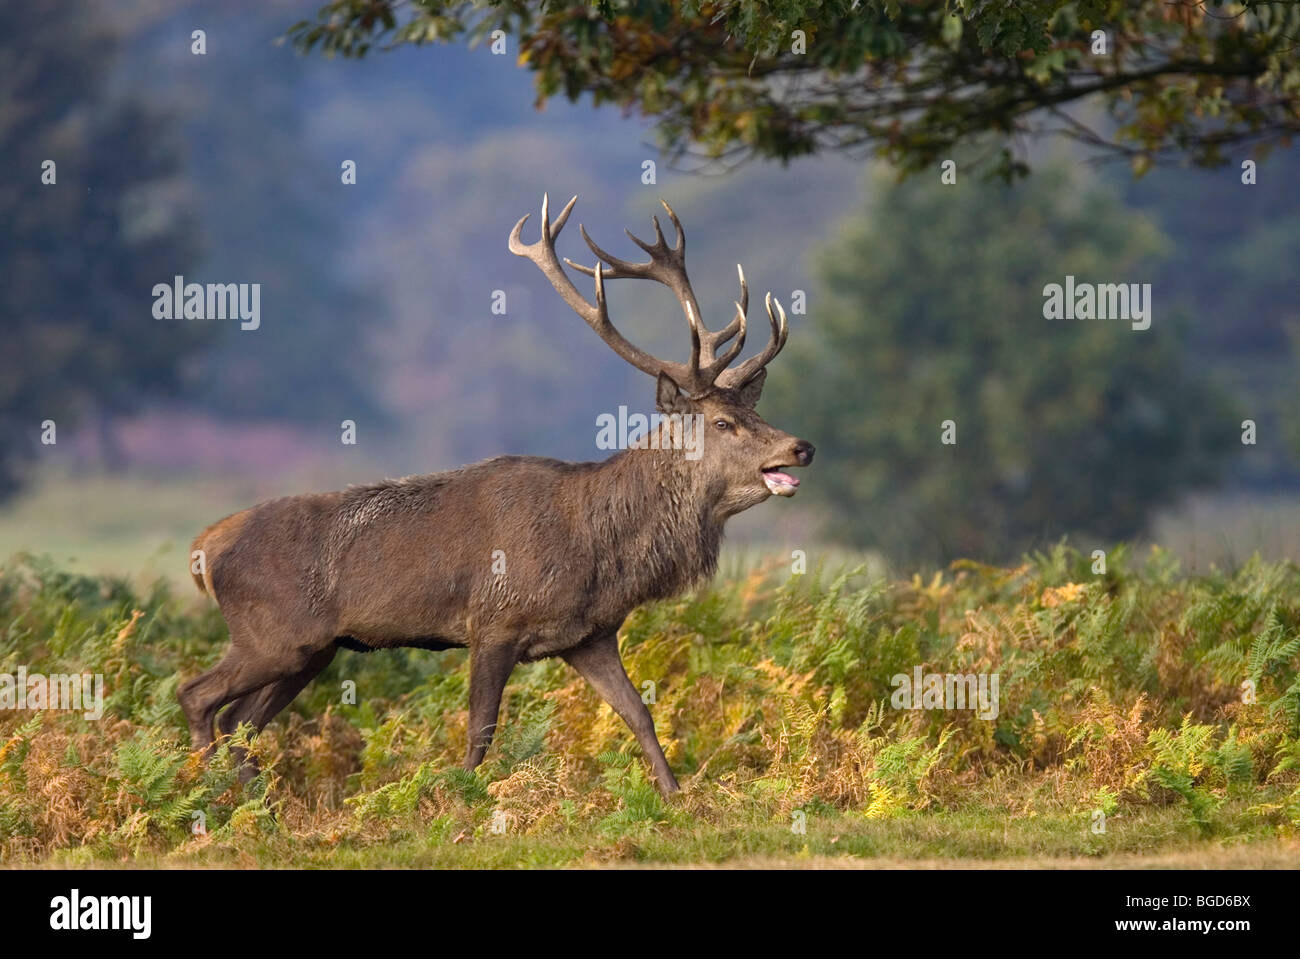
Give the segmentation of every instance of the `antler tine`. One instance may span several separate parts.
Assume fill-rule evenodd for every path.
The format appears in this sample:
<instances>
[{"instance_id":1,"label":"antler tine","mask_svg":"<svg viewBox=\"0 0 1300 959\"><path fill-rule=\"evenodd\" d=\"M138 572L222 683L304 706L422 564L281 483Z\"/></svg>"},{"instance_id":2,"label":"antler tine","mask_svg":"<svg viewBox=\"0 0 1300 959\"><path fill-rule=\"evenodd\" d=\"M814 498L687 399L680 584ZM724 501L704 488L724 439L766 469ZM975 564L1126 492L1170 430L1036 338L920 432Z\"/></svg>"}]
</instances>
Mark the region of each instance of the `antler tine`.
<instances>
[{"instance_id":1,"label":"antler tine","mask_svg":"<svg viewBox=\"0 0 1300 959\"><path fill-rule=\"evenodd\" d=\"M769 292L764 299L771 328L771 336L763 352L734 368L723 371L719 376L717 382L720 386L739 389L755 377L783 348L788 337L788 321L785 313L779 302Z\"/></svg>"},{"instance_id":2,"label":"antler tine","mask_svg":"<svg viewBox=\"0 0 1300 959\"><path fill-rule=\"evenodd\" d=\"M720 382L719 377L742 351L746 340L747 328L748 288L744 276L742 266L737 265L741 289L741 297L735 304L737 311L736 315L728 325L718 332L709 334L710 351L713 355L702 374L710 382ZM717 348L734 337L734 341L721 356L717 355Z\"/></svg>"},{"instance_id":3,"label":"antler tine","mask_svg":"<svg viewBox=\"0 0 1300 959\"><path fill-rule=\"evenodd\" d=\"M524 215L516 224L509 237L508 246L511 252L533 262L570 307L623 359L652 377L666 371L675 377L689 378L690 371L682 365L661 361L627 341L609 319L604 289L602 265L598 264L594 271L596 303L592 305L580 294L563 268L555 251L554 244L577 200L576 194L566 205L552 226L549 217L549 196L544 194L541 213L541 234L539 240L531 244L522 243L521 230L531 214Z\"/></svg>"},{"instance_id":4,"label":"antler tine","mask_svg":"<svg viewBox=\"0 0 1300 959\"><path fill-rule=\"evenodd\" d=\"M721 356L716 356L706 368L705 375L711 382L720 382L719 377L741 352L745 343L746 331L746 315L742 312L738 312L737 317L739 324L734 341ZM738 310L740 310L740 304L736 303Z\"/></svg>"},{"instance_id":5,"label":"antler tine","mask_svg":"<svg viewBox=\"0 0 1300 959\"><path fill-rule=\"evenodd\" d=\"M625 228L624 233L637 245L647 253L654 257L673 252L667 246L657 216L651 216L656 239L653 244L645 242Z\"/></svg>"},{"instance_id":6,"label":"antler tine","mask_svg":"<svg viewBox=\"0 0 1300 959\"><path fill-rule=\"evenodd\" d=\"M685 250L685 242L684 231L678 217L665 200L661 198L660 201L674 226L676 235L673 250L684 262Z\"/></svg>"},{"instance_id":7,"label":"antler tine","mask_svg":"<svg viewBox=\"0 0 1300 959\"><path fill-rule=\"evenodd\" d=\"M550 237L552 241L557 238L567 221L569 216L577 201L578 197L574 195L562 210L550 231ZM542 214L543 222L546 222L548 210L548 195L544 193Z\"/></svg>"},{"instance_id":8,"label":"antler tine","mask_svg":"<svg viewBox=\"0 0 1300 959\"><path fill-rule=\"evenodd\" d=\"M699 379L702 346L701 337L702 326L691 305L687 303L684 307L688 322L691 339L691 356L687 368L693 382ZM694 389L694 382L690 387Z\"/></svg>"},{"instance_id":9,"label":"antler tine","mask_svg":"<svg viewBox=\"0 0 1300 959\"><path fill-rule=\"evenodd\" d=\"M714 344L715 348L726 342L743 327L749 304L749 292L741 264L737 264L741 293L740 299L736 302L737 314L726 326L715 334Z\"/></svg>"},{"instance_id":10,"label":"antler tine","mask_svg":"<svg viewBox=\"0 0 1300 959\"><path fill-rule=\"evenodd\" d=\"M636 278L655 279L653 272L654 262L639 264L618 258L608 253L596 244L585 230L585 226L580 223L579 228L584 240L595 255L607 265L610 269L607 275L612 279L623 278ZM589 276L594 276L594 267L587 267L566 258L566 262L575 269Z\"/></svg>"},{"instance_id":11,"label":"antler tine","mask_svg":"<svg viewBox=\"0 0 1300 959\"><path fill-rule=\"evenodd\" d=\"M549 220L549 195L544 193L541 211L541 216L544 240L548 239L553 251L553 243L565 224L578 199L577 195L573 196L563 209L552 227ZM512 253L532 259L531 251L538 247L538 244L524 244L521 239L522 227L532 214L525 214L516 224L509 237L509 248Z\"/></svg>"}]
</instances>

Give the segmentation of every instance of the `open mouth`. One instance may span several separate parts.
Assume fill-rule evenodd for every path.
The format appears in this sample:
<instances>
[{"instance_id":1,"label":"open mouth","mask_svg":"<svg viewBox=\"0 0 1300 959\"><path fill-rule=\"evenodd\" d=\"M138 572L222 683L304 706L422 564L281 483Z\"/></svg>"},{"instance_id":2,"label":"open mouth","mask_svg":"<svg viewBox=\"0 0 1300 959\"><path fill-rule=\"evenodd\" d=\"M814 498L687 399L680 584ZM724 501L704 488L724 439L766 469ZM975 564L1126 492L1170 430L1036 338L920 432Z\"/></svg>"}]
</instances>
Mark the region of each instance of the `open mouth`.
<instances>
[{"instance_id":1,"label":"open mouth","mask_svg":"<svg viewBox=\"0 0 1300 959\"><path fill-rule=\"evenodd\" d=\"M796 478L782 471L780 467L768 467L761 470L765 484L772 494L783 496L793 496L798 488L800 481Z\"/></svg>"}]
</instances>

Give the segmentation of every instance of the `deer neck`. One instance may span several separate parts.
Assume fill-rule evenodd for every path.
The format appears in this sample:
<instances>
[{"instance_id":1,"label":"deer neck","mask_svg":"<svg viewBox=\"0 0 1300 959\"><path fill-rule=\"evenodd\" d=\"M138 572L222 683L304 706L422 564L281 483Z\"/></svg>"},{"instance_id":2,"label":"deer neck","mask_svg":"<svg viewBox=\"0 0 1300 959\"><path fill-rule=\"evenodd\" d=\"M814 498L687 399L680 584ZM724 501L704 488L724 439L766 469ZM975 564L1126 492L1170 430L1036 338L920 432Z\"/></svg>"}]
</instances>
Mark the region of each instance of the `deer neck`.
<instances>
[{"instance_id":1,"label":"deer neck","mask_svg":"<svg viewBox=\"0 0 1300 959\"><path fill-rule=\"evenodd\" d=\"M726 517L719 510L722 491L710 488L700 469L676 450L629 449L610 457L592 474L585 511L602 543L600 565L615 571L638 603L674 595L715 573Z\"/></svg>"}]
</instances>

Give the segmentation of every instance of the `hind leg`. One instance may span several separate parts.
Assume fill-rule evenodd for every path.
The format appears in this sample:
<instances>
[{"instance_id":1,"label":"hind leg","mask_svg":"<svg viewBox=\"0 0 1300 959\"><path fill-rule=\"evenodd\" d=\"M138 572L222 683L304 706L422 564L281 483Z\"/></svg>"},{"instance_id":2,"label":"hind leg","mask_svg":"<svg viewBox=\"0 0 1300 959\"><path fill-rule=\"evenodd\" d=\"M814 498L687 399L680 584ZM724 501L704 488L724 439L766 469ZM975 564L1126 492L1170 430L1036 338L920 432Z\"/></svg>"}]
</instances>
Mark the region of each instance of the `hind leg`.
<instances>
[{"instance_id":1,"label":"hind leg","mask_svg":"<svg viewBox=\"0 0 1300 959\"><path fill-rule=\"evenodd\" d=\"M275 663L251 661L240 647L232 645L223 659L209 670L187 681L180 686L177 695L189 724L193 746L197 749L209 749L214 741L214 722L218 711L229 702L284 677L285 669Z\"/></svg>"},{"instance_id":2,"label":"hind leg","mask_svg":"<svg viewBox=\"0 0 1300 959\"><path fill-rule=\"evenodd\" d=\"M224 658L208 671L182 684L177 695L187 718L195 748L208 749L214 741L214 721L222 707L269 685L298 677L326 650L333 654L333 638L328 626L309 616L298 616L290 602L263 602L252 608L246 607L237 614L227 613L225 617L230 628L231 644Z\"/></svg>"},{"instance_id":3,"label":"hind leg","mask_svg":"<svg viewBox=\"0 0 1300 959\"><path fill-rule=\"evenodd\" d=\"M217 728L220 735L231 735L242 723L248 723L259 732L277 715L322 671L332 662L337 649L332 645L318 652L303 670L291 676L277 680L239 698L220 714L217 720ZM248 782L260 772L255 760L240 749L240 782Z\"/></svg>"}]
</instances>

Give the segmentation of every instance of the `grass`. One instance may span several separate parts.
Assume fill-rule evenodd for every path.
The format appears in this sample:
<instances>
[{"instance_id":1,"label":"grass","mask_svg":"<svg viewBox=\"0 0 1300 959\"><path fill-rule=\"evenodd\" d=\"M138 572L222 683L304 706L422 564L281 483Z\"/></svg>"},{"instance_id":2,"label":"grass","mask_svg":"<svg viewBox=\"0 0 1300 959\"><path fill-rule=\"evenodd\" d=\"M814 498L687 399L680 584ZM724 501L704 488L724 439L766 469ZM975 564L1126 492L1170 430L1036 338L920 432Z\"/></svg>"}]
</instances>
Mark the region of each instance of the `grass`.
<instances>
[{"instance_id":1,"label":"grass","mask_svg":"<svg viewBox=\"0 0 1300 959\"><path fill-rule=\"evenodd\" d=\"M202 845L167 853L145 852L116 864L144 868L230 867L363 868L446 868L666 866L677 867L894 868L981 867L1139 868L1143 866L1193 868L1294 868L1300 844L1275 835L1242 806L1223 819L1224 828L1246 827L1232 840L1206 840L1173 809L1150 809L1112 829L1106 847L1087 840L1086 822L1077 814L1046 815L1015 825L997 808L960 812L944 811L880 821L836 813L810 824L806 835L793 834L785 825L737 819L725 825L665 826L640 836L609 841L580 828L567 832L492 835L488 830L453 842L436 824L431 828L396 832L381 842L362 842L333 836L303 837L290 830L237 844ZM96 864L94 855L77 850L56 853L43 862L50 867L73 867Z\"/></svg>"},{"instance_id":2,"label":"grass","mask_svg":"<svg viewBox=\"0 0 1300 959\"><path fill-rule=\"evenodd\" d=\"M342 653L291 709L252 743L264 774L240 787L228 744L206 765L189 750L175 685L215 660L224 646L225 628L211 603L160 583L143 590L116 579L75 574L48 560L18 556L0 571L0 673L87 671L105 676L107 708L98 722L72 712L0 710L0 857L9 865L198 867L857 866L1292 866L1300 844L1300 568L1253 559L1236 570L1189 577L1168 554L1111 550L1104 574L1093 574L1090 558L1060 546L1009 570L962 561L934 576L894 582L853 570L790 576L786 565L734 570L695 594L636 610L620 634L625 661L637 687L652 690L657 731L686 790L666 803L653 790L630 732L563 663L552 660L519 668L507 688L498 740L476 774L459 770L466 725L466 664L463 652ZM897 709L891 676L925 671L999 676L999 709L995 720L961 709Z\"/></svg>"}]
</instances>

